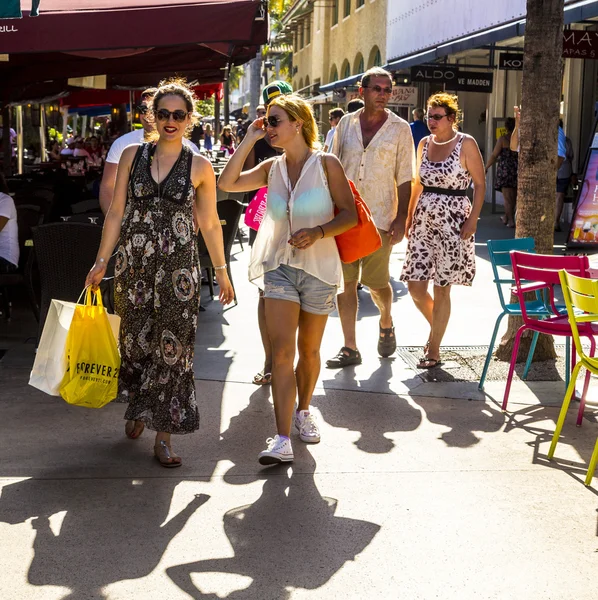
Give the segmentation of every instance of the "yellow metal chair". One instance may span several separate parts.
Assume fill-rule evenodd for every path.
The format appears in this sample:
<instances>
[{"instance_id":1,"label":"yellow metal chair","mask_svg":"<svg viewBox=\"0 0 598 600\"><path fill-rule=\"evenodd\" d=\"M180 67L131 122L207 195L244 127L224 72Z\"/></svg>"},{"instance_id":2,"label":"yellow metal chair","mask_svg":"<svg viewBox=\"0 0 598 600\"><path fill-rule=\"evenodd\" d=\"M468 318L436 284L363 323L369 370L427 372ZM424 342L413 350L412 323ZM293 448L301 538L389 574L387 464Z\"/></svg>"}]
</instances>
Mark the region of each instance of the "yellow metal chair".
<instances>
[{"instance_id":1,"label":"yellow metal chair","mask_svg":"<svg viewBox=\"0 0 598 600\"><path fill-rule=\"evenodd\" d=\"M572 397L579 372L582 366L593 373L598 375L598 358L586 355L581 343L580 334L587 336L590 329L594 330L598 321L598 280L583 278L572 275L563 270L559 274L570 324L579 361L575 364L564 399L548 454L549 460L553 457ZM584 485L590 486L598 460L598 438L590 462ZM587 389L587 379L586 379L576 425L581 425ZM590 354L594 355L594 343Z\"/></svg>"}]
</instances>

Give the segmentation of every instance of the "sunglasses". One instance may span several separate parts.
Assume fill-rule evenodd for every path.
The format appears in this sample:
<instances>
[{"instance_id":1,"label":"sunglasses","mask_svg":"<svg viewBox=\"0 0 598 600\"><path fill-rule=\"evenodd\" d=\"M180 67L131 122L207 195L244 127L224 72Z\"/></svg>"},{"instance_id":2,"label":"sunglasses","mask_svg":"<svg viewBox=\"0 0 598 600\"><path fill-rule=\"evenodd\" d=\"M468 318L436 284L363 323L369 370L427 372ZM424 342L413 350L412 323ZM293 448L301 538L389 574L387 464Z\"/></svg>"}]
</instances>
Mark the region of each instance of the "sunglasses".
<instances>
[{"instance_id":1,"label":"sunglasses","mask_svg":"<svg viewBox=\"0 0 598 600\"><path fill-rule=\"evenodd\" d=\"M426 120L433 120L438 122L439 121L448 116L447 114L439 115L433 115L427 114L425 117Z\"/></svg>"},{"instance_id":2,"label":"sunglasses","mask_svg":"<svg viewBox=\"0 0 598 600\"><path fill-rule=\"evenodd\" d=\"M283 122L283 121L273 116L269 116L271 117L265 117L263 118L264 122L264 127L268 127L269 126L273 128L276 128L279 124Z\"/></svg>"},{"instance_id":3,"label":"sunglasses","mask_svg":"<svg viewBox=\"0 0 598 600\"><path fill-rule=\"evenodd\" d=\"M154 111L155 115L159 121L169 121L171 116L175 122L183 122L190 113L179 109L171 112L166 109L159 109Z\"/></svg>"},{"instance_id":4,"label":"sunglasses","mask_svg":"<svg viewBox=\"0 0 598 600\"><path fill-rule=\"evenodd\" d=\"M392 92L392 87L387 87L383 88L378 85L374 85L376 86L365 86L366 89L370 89L374 91L375 93L379 93L383 92L386 95L390 95Z\"/></svg>"}]
</instances>

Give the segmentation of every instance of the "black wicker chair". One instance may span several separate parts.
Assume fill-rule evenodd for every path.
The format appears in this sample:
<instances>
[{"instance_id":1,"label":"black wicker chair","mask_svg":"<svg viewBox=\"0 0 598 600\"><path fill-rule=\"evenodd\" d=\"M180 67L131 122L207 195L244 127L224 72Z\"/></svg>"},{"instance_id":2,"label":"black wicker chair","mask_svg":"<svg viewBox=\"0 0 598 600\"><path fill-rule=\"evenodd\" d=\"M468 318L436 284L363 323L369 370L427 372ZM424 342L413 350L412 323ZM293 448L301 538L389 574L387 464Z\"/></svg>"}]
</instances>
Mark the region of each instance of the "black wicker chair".
<instances>
[{"instance_id":1,"label":"black wicker chair","mask_svg":"<svg viewBox=\"0 0 598 600\"><path fill-rule=\"evenodd\" d=\"M225 223L222 225L223 233L225 259L230 280L234 287L230 266L230 259L232 248L236 238L239 226L239 222L244 206L239 202L232 199L217 201L217 209L219 217ZM213 282L214 274L213 264L210 257L202 235L200 230L197 237L198 241L199 257L201 266L207 269L210 294L213 299L214 296L214 286ZM237 303L237 298L235 293L235 306Z\"/></svg>"},{"instance_id":2,"label":"black wicker chair","mask_svg":"<svg viewBox=\"0 0 598 600\"><path fill-rule=\"evenodd\" d=\"M52 298L76 303L84 287L86 277L95 260L101 240L102 227L93 224L61 222L43 225L33 230L34 249L40 275L41 291L39 335L41 335ZM111 279L106 279L102 285L104 303L109 311L113 305L109 291L107 295L104 288L111 289ZM108 266L108 275L113 271L112 260Z\"/></svg>"},{"instance_id":3,"label":"black wicker chair","mask_svg":"<svg viewBox=\"0 0 598 600\"><path fill-rule=\"evenodd\" d=\"M11 309L9 289L15 286L24 286L35 317L39 321L39 304L34 292L32 277L32 256L31 247L27 244L32 236L32 230L43 222L44 217L39 206L31 205L21 205L16 207L18 227L20 256L18 270L14 273L0 275L1 304L6 320L11 318Z\"/></svg>"}]
</instances>

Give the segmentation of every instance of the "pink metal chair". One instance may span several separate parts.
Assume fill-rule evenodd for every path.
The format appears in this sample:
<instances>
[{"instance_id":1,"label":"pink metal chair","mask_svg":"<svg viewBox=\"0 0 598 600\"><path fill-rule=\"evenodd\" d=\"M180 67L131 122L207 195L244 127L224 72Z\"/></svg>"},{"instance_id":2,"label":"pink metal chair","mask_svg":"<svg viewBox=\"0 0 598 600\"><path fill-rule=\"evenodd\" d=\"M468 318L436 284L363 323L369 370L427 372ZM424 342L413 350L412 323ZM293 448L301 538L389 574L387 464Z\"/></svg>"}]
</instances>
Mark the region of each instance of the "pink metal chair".
<instances>
[{"instance_id":1,"label":"pink metal chair","mask_svg":"<svg viewBox=\"0 0 598 600\"><path fill-rule=\"evenodd\" d=\"M554 285L560 285L559 271L564 270L579 277L589 278L589 260L587 256L560 256L544 255L513 251L511 255L515 284L513 291L520 304L523 323L516 334L502 407L502 411L506 410L521 337L526 330L557 336L572 337L572 332L567 315L557 309L554 296ZM526 310L525 293L540 291L545 299L546 307L554 315L541 320L533 319ZM593 335L598 334L598 325L588 323L579 328L579 334L589 338L591 347L589 356L594 356L596 343ZM582 395L583 403L589 385L590 375L589 370L586 377ZM572 356L572 365L577 360L573 351ZM571 368L566 364L566 369Z\"/></svg>"}]
</instances>

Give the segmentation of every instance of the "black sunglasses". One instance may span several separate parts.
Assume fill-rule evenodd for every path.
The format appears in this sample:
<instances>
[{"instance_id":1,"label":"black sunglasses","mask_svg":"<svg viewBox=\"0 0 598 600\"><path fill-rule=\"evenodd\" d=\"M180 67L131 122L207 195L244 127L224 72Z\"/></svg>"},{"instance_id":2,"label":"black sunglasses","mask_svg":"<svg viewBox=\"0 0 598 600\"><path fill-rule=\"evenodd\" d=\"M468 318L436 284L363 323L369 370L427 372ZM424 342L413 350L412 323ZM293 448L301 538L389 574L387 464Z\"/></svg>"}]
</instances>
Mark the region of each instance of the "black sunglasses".
<instances>
[{"instance_id":1,"label":"black sunglasses","mask_svg":"<svg viewBox=\"0 0 598 600\"><path fill-rule=\"evenodd\" d=\"M448 116L447 114L439 115L433 115L427 114L425 117L426 120L433 120L438 122L439 121Z\"/></svg>"},{"instance_id":2,"label":"black sunglasses","mask_svg":"<svg viewBox=\"0 0 598 600\"><path fill-rule=\"evenodd\" d=\"M175 122L183 122L190 113L179 109L171 112L166 109L159 109L154 111L155 115L159 121L166 121L170 120L171 115Z\"/></svg>"},{"instance_id":3,"label":"black sunglasses","mask_svg":"<svg viewBox=\"0 0 598 600\"><path fill-rule=\"evenodd\" d=\"M271 117L264 117L264 126L266 127L271 126L269 127L275 128L283 121L273 116L269 116Z\"/></svg>"}]
</instances>

